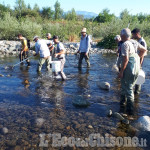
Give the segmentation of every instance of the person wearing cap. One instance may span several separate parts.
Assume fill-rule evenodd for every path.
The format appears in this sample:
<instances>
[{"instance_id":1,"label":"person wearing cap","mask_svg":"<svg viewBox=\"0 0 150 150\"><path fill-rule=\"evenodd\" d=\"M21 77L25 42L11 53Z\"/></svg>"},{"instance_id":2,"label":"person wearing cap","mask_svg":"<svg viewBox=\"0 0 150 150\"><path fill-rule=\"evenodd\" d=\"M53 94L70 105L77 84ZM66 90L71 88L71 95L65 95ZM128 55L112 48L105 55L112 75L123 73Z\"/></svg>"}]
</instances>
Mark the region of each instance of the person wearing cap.
<instances>
[{"instance_id":1,"label":"person wearing cap","mask_svg":"<svg viewBox=\"0 0 150 150\"><path fill-rule=\"evenodd\" d=\"M57 44L56 50L55 57L58 58L59 61L61 61L61 71L59 73L61 76L62 80L65 80L66 78L66 76L63 70L64 70L64 66L66 61L65 59L65 55L66 49L65 49L63 44L59 41L58 36L54 35L53 38L54 43Z\"/></svg>"},{"instance_id":2,"label":"person wearing cap","mask_svg":"<svg viewBox=\"0 0 150 150\"><path fill-rule=\"evenodd\" d=\"M121 30L121 38L123 42L121 49L122 60L122 64L120 72L118 76L120 79L121 77L121 99L120 104L121 108L125 106L126 104L126 110L129 115L133 115L134 107L134 97L133 88L136 82L140 68L140 58L143 57L144 54L147 50L140 44L138 44L139 54L139 56L135 51L135 49L131 41L130 42L131 33L130 29L126 28Z\"/></svg>"},{"instance_id":3,"label":"person wearing cap","mask_svg":"<svg viewBox=\"0 0 150 150\"><path fill-rule=\"evenodd\" d=\"M23 34L18 34L18 38L21 42L22 47L19 55L20 62L24 60L24 59L27 59L27 60L26 61L28 66L30 66L30 62L29 59L26 58L30 57L29 56L29 49L27 43L27 39L26 38L21 35ZM23 65L23 61L21 64Z\"/></svg>"},{"instance_id":4,"label":"person wearing cap","mask_svg":"<svg viewBox=\"0 0 150 150\"><path fill-rule=\"evenodd\" d=\"M118 63L116 63L119 70L120 72L121 66L121 59L122 61L121 54L121 47L123 43L121 39L120 35L116 35L114 39L116 42L118 46L117 57L118 55L117 62Z\"/></svg>"},{"instance_id":5,"label":"person wearing cap","mask_svg":"<svg viewBox=\"0 0 150 150\"><path fill-rule=\"evenodd\" d=\"M33 38L33 42L34 40L36 42L35 47L36 54L34 56L38 55L39 53L40 55L40 59L39 60L38 67L37 71L40 72L44 63L46 62L46 66L48 71L50 71L50 52L47 45L44 40L38 38L40 37L36 36Z\"/></svg>"},{"instance_id":6,"label":"person wearing cap","mask_svg":"<svg viewBox=\"0 0 150 150\"><path fill-rule=\"evenodd\" d=\"M131 33L132 33L132 38L137 40L141 45L145 47L145 49L147 49L147 45L145 40L144 39L141 35L140 33L140 29L136 28L134 29L133 29ZM134 93L137 94L139 94L141 90L141 85L135 85L135 89ZM147 54L146 52L143 57L140 59L141 63L142 64L143 64L144 56L148 55ZM138 54L138 49L137 52Z\"/></svg>"},{"instance_id":7,"label":"person wearing cap","mask_svg":"<svg viewBox=\"0 0 150 150\"><path fill-rule=\"evenodd\" d=\"M86 28L83 28L81 31L82 37L81 35L80 45L79 49L77 53L80 53L80 56L78 64L78 68L81 68L82 66L82 61L84 57L87 64L88 69L90 66L89 57L90 43L90 38L87 34L86 32Z\"/></svg>"},{"instance_id":8,"label":"person wearing cap","mask_svg":"<svg viewBox=\"0 0 150 150\"><path fill-rule=\"evenodd\" d=\"M54 55L55 53L53 39L51 38L51 34L49 33L46 34L47 39L49 42L47 44L49 48L51 56L51 60L53 61L54 59Z\"/></svg>"}]
</instances>

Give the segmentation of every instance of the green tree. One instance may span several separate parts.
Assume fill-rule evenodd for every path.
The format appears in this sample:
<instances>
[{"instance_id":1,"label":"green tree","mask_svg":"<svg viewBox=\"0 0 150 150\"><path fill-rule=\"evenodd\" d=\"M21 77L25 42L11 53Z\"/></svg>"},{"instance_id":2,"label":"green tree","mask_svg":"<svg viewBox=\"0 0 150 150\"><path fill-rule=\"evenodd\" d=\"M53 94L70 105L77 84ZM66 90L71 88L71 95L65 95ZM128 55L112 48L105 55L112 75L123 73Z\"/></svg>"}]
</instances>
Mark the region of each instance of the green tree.
<instances>
[{"instance_id":1,"label":"green tree","mask_svg":"<svg viewBox=\"0 0 150 150\"><path fill-rule=\"evenodd\" d=\"M80 21L84 21L84 16L82 15L77 15L77 20Z\"/></svg>"},{"instance_id":2,"label":"green tree","mask_svg":"<svg viewBox=\"0 0 150 150\"><path fill-rule=\"evenodd\" d=\"M24 0L16 0L15 10L16 14L17 19L18 18L21 18L22 16L23 11L25 11L27 9L25 4Z\"/></svg>"},{"instance_id":3,"label":"green tree","mask_svg":"<svg viewBox=\"0 0 150 150\"><path fill-rule=\"evenodd\" d=\"M107 9L105 9L100 13L99 14L94 20L95 21L102 23L109 22L116 16L113 14L108 13L111 11Z\"/></svg>"},{"instance_id":4,"label":"green tree","mask_svg":"<svg viewBox=\"0 0 150 150\"><path fill-rule=\"evenodd\" d=\"M6 12L10 12L11 15L13 12L10 8L11 7L0 4L0 17L4 17L4 15Z\"/></svg>"},{"instance_id":5,"label":"green tree","mask_svg":"<svg viewBox=\"0 0 150 150\"><path fill-rule=\"evenodd\" d=\"M127 20L131 19L131 15L130 15L128 10L126 9L124 10L120 13L120 19L124 20L125 19L129 19Z\"/></svg>"},{"instance_id":6,"label":"green tree","mask_svg":"<svg viewBox=\"0 0 150 150\"><path fill-rule=\"evenodd\" d=\"M66 14L65 15L65 19L68 20L73 20L73 21L77 20L77 15L74 8L71 8L73 9Z\"/></svg>"},{"instance_id":7,"label":"green tree","mask_svg":"<svg viewBox=\"0 0 150 150\"><path fill-rule=\"evenodd\" d=\"M63 10L61 9L60 4L58 1L59 0L57 0L54 6L55 10L54 15L55 20L61 19L63 14Z\"/></svg>"},{"instance_id":8,"label":"green tree","mask_svg":"<svg viewBox=\"0 0 150 150\"><path fill-rule=\"evenodd\" d=\"M40 8L39 8L38 4L35 4L33 8L34 11L40 12Z\"/></svg>"},{"instance_id":9,"label":"green tree","mask_svg":"<svg viewBox=\"0 0 150 150\"><path fill-rule=\"evenodd\" d=\"M145 14L141 13L137 15L137 17L141 24L142 23L145 21L146 21L150 22L150 15Z\"/></svg>"},{"instance_id":10,"label":"green tree","mask_svg":"<svg viewBox=\"0 0 150 150\"><path fill-rule=\"evenodd\" d=\"M30 11L31 9L31 7L29 3L27 7Z\"/></svg>"},{"instance_id":11,"label":"green tree","mask_svg":"<svg viewBox=\"0 0 150 150\"><path fill-rule=\"evenodd\" d=\"M44 18L51 19L53 19L54 12L53 11L50 7L43 7L41 14Z\"/></svg>"}]
</instances>

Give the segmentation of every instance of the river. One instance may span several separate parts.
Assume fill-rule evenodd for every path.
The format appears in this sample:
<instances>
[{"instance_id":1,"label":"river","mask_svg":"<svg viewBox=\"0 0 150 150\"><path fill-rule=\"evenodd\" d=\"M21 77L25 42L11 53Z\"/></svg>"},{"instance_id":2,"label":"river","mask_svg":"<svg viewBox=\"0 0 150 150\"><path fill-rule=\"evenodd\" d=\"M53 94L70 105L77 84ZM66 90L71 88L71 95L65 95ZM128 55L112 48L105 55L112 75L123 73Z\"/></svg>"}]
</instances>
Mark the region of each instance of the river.
<instances>
[{"instance_id":1,"label":"river","mask_svg":"<svg viewBox=\"0 0 150 150\"><path fill-rule=\"evenodd\" d=\"M5 75L0 78L0 129L7 128L9 133L4 133L4 130L0 135L0 145L1 149L44 149L38 145L41 143L40 134L47 134L61 133L61 136L72 137L84 139L89 137L90 134L94 133L98 133L103 136L108 135L117 137L138 136L137 131L121 124L120 121L115 118L107 117L107 113L109 109L113 110L115 112L119 112L120 81L117 78L117 73L112 69L117 57L113 54L92 54L90 60L91 64L91 68L87 70L84 60L83 63L83 69L79 70L75 67L77 63L77 58L73 55L66 55L67 58L64 71L68 79L63 82L54 80L46 70L44 65L41 74L37 74L36 70L37 68L37 59L33 58L31 60L31 67L21 66L16 66L12 69L5 66L10 66L18 63L18 58L14 57L1 58L0 63L0 74ZM136 99L136 115L133 121L131 121L131 125L134 125L134 121L141 116L147 115L150 116L150 62L150 55L147 55L144 61L143 69L146 74L146 81L142 86L141 94ZM72 102L72 101L78 98L86 99L90 102L90 106L85 108L75 107ZM98 83L104 82L110 82L111 87L109 91L106 91L99 88ZM60 149L57 147L52 147L52 139L49 138L48 149ZM83 146L83 149L108 149L106 148L96 147L94 148ZM129 149L127 148L121 148L113 147L112 149ZM68 147L68 149L76 149L74 148ZM147 149L145 148L137 148L140 149ZM136 147L131 149L137 149Z\"/></svg>"}]
</instances>

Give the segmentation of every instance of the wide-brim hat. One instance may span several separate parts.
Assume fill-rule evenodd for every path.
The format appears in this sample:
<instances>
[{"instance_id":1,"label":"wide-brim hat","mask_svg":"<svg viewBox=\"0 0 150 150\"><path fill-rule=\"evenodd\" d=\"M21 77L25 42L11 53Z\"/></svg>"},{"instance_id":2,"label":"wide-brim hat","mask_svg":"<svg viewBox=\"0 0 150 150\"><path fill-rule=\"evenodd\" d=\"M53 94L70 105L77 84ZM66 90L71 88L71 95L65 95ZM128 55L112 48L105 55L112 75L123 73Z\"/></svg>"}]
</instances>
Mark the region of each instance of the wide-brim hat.
<instances>
[{"instance_id":1,"label":"wide-brim hat","mask_svg":"<svg viewBox=\"0 0 150 150\"><path fill-rule=\"evenodd\" d=\"M120 35L116 35L114 38L114 40L120 40L121 39Z\"/></svg>"},{"instance_id":2,"label":"wide-brim hat","mask_svg":"<svg viewBox=\"0 0 150 150\"><path fill-rule=\"evenodd\" d=\"M83 28L81 31L81 32L86 33L86 28Z\"/></svg>"},{"instance_id":3,"label":"wide-brim hat","mask_svg":"<svg viewBox=\"0 0 150 150\"><path fill-rule=\"evenodd\" d=\"M50 37L49 36L51 37L51 34L49 32L48 34L47 32L46 37Z\"/></svg>"},{"instance_id":4,"label":"wide-brim hat","mask_svg":"<svg viewBox=\"0 0 150 150\"><path fill-rule=\"evenodd\" d=\"M34 36L33 40L34 42L36 38L40 38L38 36Z\"/></svg>"}]
</instances>

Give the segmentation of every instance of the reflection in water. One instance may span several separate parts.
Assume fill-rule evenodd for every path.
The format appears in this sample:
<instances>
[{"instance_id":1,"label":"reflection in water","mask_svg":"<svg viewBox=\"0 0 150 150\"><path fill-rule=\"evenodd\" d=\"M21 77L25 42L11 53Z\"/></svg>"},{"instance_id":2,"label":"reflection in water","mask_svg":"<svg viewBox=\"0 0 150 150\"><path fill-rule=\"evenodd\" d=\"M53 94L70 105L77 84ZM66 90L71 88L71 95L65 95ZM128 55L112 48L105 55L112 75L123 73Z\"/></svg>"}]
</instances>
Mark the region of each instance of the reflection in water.
<instances>
[{"instance_id":1,"label":"reflection in water","mask_svg":"<svg viewBox=\"0 0 150 150\"><path fill-rule=\"evenodd\" d=\"M53 79L48 76L50 75L45 75L47 76L42 76L38 78L37 87L36 86L36 91L42 102L46 104L46 103L51 104L56 107L63 107L64 105L63 99L65 94L63 90L63 83L62 81L58 82L54 81Z\"/></svg>"},{"instance_id":2,"label":"reflection in water","mask_svg":"<svg viewBox=\"0 0 150 150\"><path fill-rule=\"evenodd\" d=\"M78 88L78 94L82 94L82 95L86 93L87 95L87 91L89 87L88 83L89 71L89 70L88 67L84 73L83 69L79 69L78 72L79 73L78 78L77 84Z\"/></svg>"},{"instance_id":3,"label":"reflection in water","mask_svg":"<svg viewBox=\"0 0 150 150\"><path fill-rule=\"evenodd\" d=\"M19 78L21 78L23 80L22 83L26 89L29 88L30 84L29 79L29 67L27 66L20 66L20 68L21 74L19 74Z\"/></svg>"},{"instance_id":4,"label":"reflection in water","mask_svg":"<svg viewBox=\"0 0 150 150\"><path fill-rule=\"evenodd\" d=\"M1 86L0 91L1 96L0 105L0 128L7 127L9 134L0 134L0 143L1 149L39 149L39 133L55 133L53 132L61 133L68 137L87 138L92 133L99 133L103 136L106 132L112 136L133 136L137 134L136 130L132 130L129 126L125 126L113 118L108 118L105 112L108 108L112 108L114 112L119 112L119 107L120 83L118 79L116 79L116 73L112 72L112 66L116 57L108 55L106 56L94 55L92 62L92 67L89 69L84 68L81 70L71 67L74 66L74 61L70 61L71 65L67 64L69 66L65 69L65 73L74 75L64 82L54 80L47 74L43 74L37 75L36 70L36 60L32 60L32 65L29 69L23 66L19 69L17 65L12 72L5 70L0 65L0 70L4 77L0 77L0 82ZM142 86L144 92L142 92L135 102L137 116L150 115L149 92L150 78L148 77L145 84ZM90 106L86 108L77 108L72 105L72 100L78 98L78 97L83 98L92 102ZM96 82L100 82L102 81L108 81L111 85L110 91L100 90L97 86ZM43 118L45 121L41 128L34 125L34 123L36 118ZM145 59L146 67L145 71L148 72L150 67L149 59ZM7 74L12 74L8 79ZM101 65L98 64L94 61L97 60ZM49 148L50 150L52 148L50 143ZM132 120L130 123L134 127ZM87 98L89 94L91 98ZM9 63L9 58L6 62ZM14 65L16 61L14 58ZM122 150L125 148L118 148ZM73 57L69 56L67 57L71 58ZM143 134L147 136L149 134ZM132 149L136 150L137 148Z\"/></svg>"}]
</instances>

